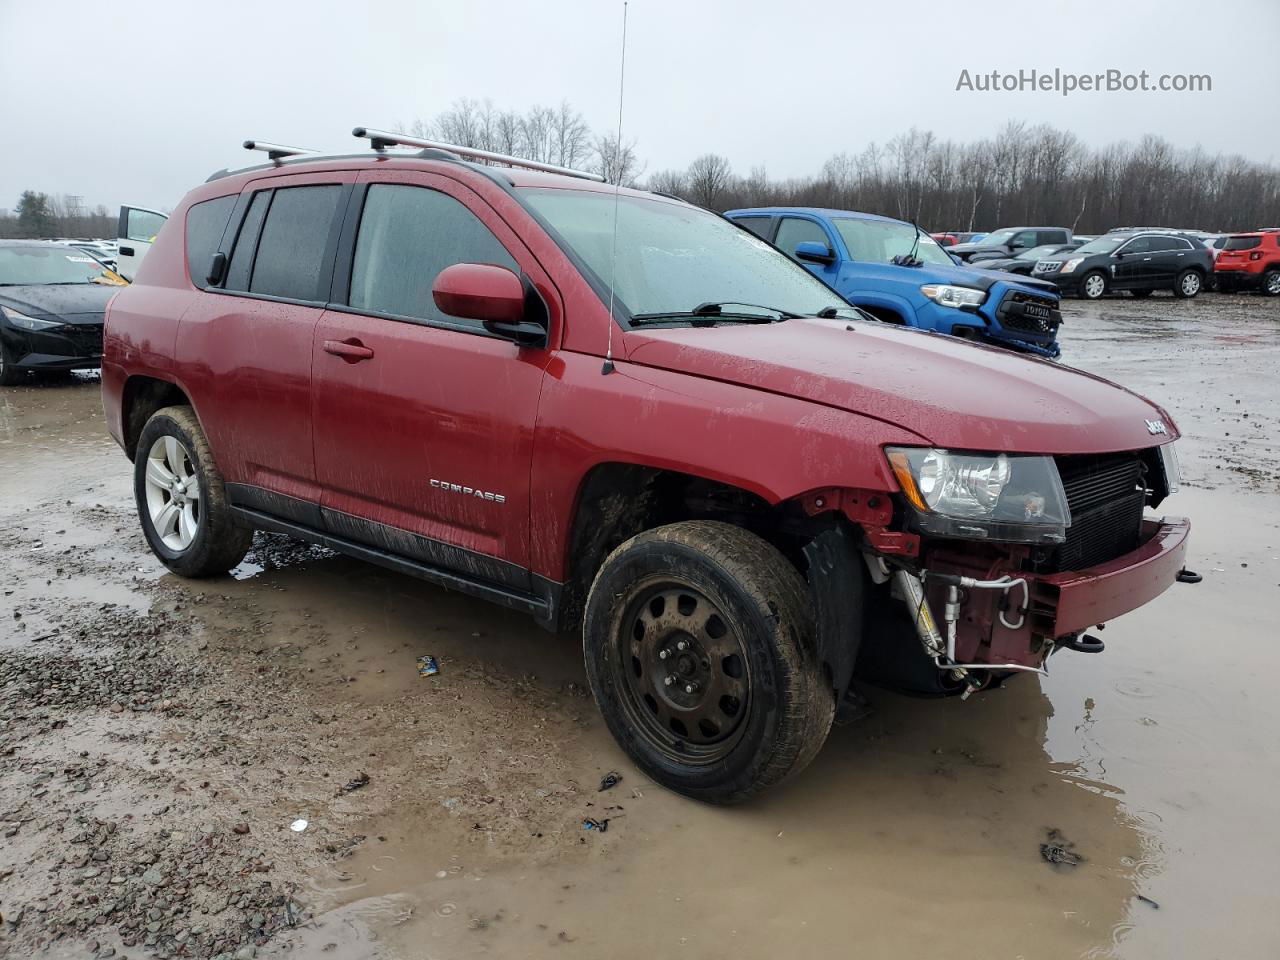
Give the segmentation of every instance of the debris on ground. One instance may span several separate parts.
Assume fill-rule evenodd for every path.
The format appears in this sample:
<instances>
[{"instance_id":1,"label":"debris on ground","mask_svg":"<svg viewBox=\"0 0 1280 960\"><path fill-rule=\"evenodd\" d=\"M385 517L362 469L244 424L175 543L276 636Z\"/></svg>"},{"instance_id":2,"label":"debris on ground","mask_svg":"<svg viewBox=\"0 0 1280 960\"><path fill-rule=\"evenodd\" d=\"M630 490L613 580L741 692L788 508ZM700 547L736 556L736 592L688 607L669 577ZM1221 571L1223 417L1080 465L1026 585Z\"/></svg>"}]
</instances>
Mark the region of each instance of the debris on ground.
<instances>
[{"instance_id":1,"label":"debris on ground","mask_svg":"<svg viewBox=\"0 0 1280 960\"><path fill-rule=\"evenodd\" d=\"M369 775L364 772L360 772L357 776L338 789L336 795L340 796L351 793L368 785L370 781Z\"/></svg>"},{"instance_id":2,"label":"debris on ground","mask_svg":"<svg viewBox=\"0 0 1280 960\"><path fill-rule=\"evenodd\" d=\"M1160 904L1154 900L1141 894L1137 894L1136 899L1151 906L1154 909L1160 909Z\"/></svg>"},{"instance_id":3,"label":"debris on ground","mask_svg":"<svg viewBox=\"0 0 1280 960\"><path fill-rule=\"evenodd\" d=\"M583 829L589 831L594 830L602 833L607 831L610 819L608 818L598 820L593 818L584 818L583 823Z\"/></svg>"},{"instance_id":4,"label":"debris on ground","mask_svg":"<svg viewBox=\"0 0 1280 960\"><path fill-rule=\"evenodd\" d=\"M1052 865L1074 867L1084 862L1085 858L1074 850L1074 843L1067 841L1058 829L1048 829L1046 841L1040 845L1040 853L1043 860Z\"/></svg>"},{"instance_id":5,"label":"debris on ground","mask_svg":"<svg viewBox=\"0 0 1280 960\"><path fill-rule=\"evenodd\" d=\"M290 825L291 831L299 833L305 831L309 825L306 819L299 818L293 821Z\"/></svg>"},{"instance_id":6,"label":"debris on ground","mask_svg":"<svg viewBox=\"0 0 1280 960\"><path fill-rule=\"evenodd\" d=\"M604 792L614 787L622 780L622 776L615 771L611 771L604 776L601 781L599 787L598 792Z\"/></svg>"},{"instance_id":7,"label":"debris on ground","mask_svg":"<svg viewBox=\"0 0 1280 960\"><path fill-rule=\"evenodd\" d=\"M417 662L419 675L424 677L436 675L440 672L438 662L434 656L426 655L418 658Z\"/></svg>"}]
</instances>

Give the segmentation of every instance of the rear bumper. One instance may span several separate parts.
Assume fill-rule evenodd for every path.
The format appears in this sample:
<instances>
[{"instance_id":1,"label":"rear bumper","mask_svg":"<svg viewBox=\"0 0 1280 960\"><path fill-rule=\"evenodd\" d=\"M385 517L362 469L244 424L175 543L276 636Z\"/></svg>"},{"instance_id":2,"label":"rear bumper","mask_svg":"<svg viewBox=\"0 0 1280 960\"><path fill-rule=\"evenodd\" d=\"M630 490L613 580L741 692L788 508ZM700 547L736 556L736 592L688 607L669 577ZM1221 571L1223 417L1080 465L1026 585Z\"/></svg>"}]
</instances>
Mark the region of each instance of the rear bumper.
<instances>
[{"instance_id":1,"label":"rear bumper","mask_svg":"<svg viewBox=\"0 0 1280 960\"><path fill-rule=\"evenodd\" d=\"M1212 276L1220 288L1234 289L1238 290L1255 288L1259 286L1263 275L1263 271L1254 272L1246 269L1225 269L1215 268Z\"/></svg>"}]
</instances>

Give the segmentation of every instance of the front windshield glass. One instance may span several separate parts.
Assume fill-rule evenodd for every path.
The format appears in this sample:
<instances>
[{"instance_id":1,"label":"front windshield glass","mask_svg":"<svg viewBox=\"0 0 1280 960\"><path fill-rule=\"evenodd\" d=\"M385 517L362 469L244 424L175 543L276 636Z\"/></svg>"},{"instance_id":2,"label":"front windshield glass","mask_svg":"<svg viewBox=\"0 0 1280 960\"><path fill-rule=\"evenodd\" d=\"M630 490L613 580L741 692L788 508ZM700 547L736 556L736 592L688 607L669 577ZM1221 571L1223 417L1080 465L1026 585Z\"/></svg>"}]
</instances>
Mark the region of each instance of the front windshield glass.
<instances>
[{"instance_id":1,"label":"front windshield glass","mask_svg":"<svg viewBox=\"0 0 1280 960\"><path fill-rule=\"evenodd\" d=\"M1014 235L1019 232L1017 228L1004 228L987 234L980 242L993 245L1007 245Z\"/></svg>"},{"instance_id":2,"label":"front windshield glass","mask_svg":"<svg viewBox=\"0 0 1280 960\"><path fill-rule=\"evenodd\" d=\"M1015 258L1020 260L1031 261L1037 260L1043 257L1052 255L1059 249L1060 245L1054 244L1043 245L1020 252Z\"/></svg>"},{"instance_id":3,"label":"front windshield glass","mask_svg":"<svg viewBox=\"0 0 1280 960\"><path fill-rule=\"evenodd\" d=\"M926 264L956 265L953 259L926 233L918 231L919 242L914 244L917 231L912 225L897 221L844 218L836 218L834 222L846 245L851 260L889 263L897 256L906 257L914 252L915 258Z\"/></svg>"},{"instance_id":4,"label":"front windshield glass","mask_svg":"<svg viewBox=\"0 0 1280 960\"><path fill-rule=\"evenodd\" d=\"M1076 256L1086 256L1097 254L1109 253L1115 250L1129 238L1125 236L1105 236L1094 240L1078 248L1072 254Z\"/></svg>"},{"instance_id":5,"label":"front windshield glass","mask_svg":"<svg viewBox=\"0 0 1280 960\"><path fill-rule=\"evenodd\" d=\"M725 304L724 312L768 315L767 308L798 315L813 315L827 307L839 307L851 317L855 311L801 266L753 234L708 211L664 200L622 195L617 197L616 264L615 298L632 316L691 312L706 303ZM543 217L607 290L612 276L615 198L613 193L578 190L527 188L524 194L531 208Z\"/></svg>"},{"instance_id":6,"label":"front windshield glass","mask_svg":"<svg viewBox=\"0 0 1280 960\"><path fill-rule=\"evenodd\" d=\"M21 285L76 284L100 283L106 281L105 266L83 251L71 247L34 245L27 246L0 246L0 286Z\"/></svg>"}]
</instances>

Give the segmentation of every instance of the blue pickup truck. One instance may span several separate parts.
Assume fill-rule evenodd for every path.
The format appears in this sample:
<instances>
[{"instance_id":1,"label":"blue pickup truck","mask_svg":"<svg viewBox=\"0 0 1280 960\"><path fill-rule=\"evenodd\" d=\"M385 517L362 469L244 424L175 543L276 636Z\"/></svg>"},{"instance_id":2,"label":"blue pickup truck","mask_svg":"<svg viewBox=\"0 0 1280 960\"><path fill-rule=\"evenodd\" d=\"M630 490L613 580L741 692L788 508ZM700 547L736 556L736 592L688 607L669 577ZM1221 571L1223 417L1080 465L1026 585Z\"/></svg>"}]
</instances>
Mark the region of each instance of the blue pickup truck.
<instances>
[{"instance_id":1,"label":"blue pickup truck","mask_svg":"<svg viewBox=\"0 0 1280 960\"><path fill-rule=\"evenodd\" d=\"M1061 355L1056 336L1061 322L1060 298L1055 285L1011 274L958 265L929 235L908 222L869 214L828 209L779 207L730 210L724 215L795 258L849 301L881 320L985 342L1052 359Z\"/></svg>"}]
</instances>

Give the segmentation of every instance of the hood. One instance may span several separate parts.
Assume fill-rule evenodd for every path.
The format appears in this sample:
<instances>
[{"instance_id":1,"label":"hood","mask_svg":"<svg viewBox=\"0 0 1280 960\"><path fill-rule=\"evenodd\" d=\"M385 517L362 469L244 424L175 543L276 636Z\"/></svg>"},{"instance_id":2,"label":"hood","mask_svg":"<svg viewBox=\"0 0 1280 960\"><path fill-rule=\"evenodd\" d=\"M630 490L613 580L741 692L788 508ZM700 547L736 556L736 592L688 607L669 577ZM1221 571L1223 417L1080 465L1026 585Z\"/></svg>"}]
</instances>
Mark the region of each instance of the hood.
<instances>
[{"instance_id":1,"label":"hood","mask_svg":"<svg viewBox=\"0 0 1280 960\"><path fill-rule=\"evenodd\" d=\"M1042 290L1048 293L1056 293L1056 287L1050 283L1015 274L1007 273L985 266L996 261L980 261L976 263L964 265L927 264L919 268L905 268L919 271L922 277L921 283L940 282L972 287L986 291L999 282L1014 284L1030 289Z\"/></svg>"},{"instance_id":2,"label":"hood","mask_svg":"<svg viewBox=\"0 0 1280 960\"><path fill-rule=\"evenodd\" d=\"M1166 413L1148 400L1098 377L1046 361L944 335L879 323L805 318L772 324L654 329L627 332L628 361L795 397L879 420L907 429L938 447L1019 453L1068 454L1112 452L1150 447L1156 442L1145 421L1164 420L1171 438L1178 434Z\"/></svg>"},{"instance_id":3,"label":"hood","mask_svg":"<svg viewBox=\"0 0 1280 960\"><path fill-rule=\"evenodd\" d=\"M981 250L1006 252L1006 248L1002 246L988 243L981 241L953 245L945 249L949 252L959 255L968 255Z\"/></svg>"},{"instance_id":4,"label":"hood","mask_svg":"<svg viewBox=\"0 0 1280 960\"><path fill-rule=\"evenodd\" d=\"M101 323L108 302L121 288L116 285L92 284L53 284L0 287L0 303L18 311L38 318L59 319L68 323Z\"/></svg>"}]
</instances>

